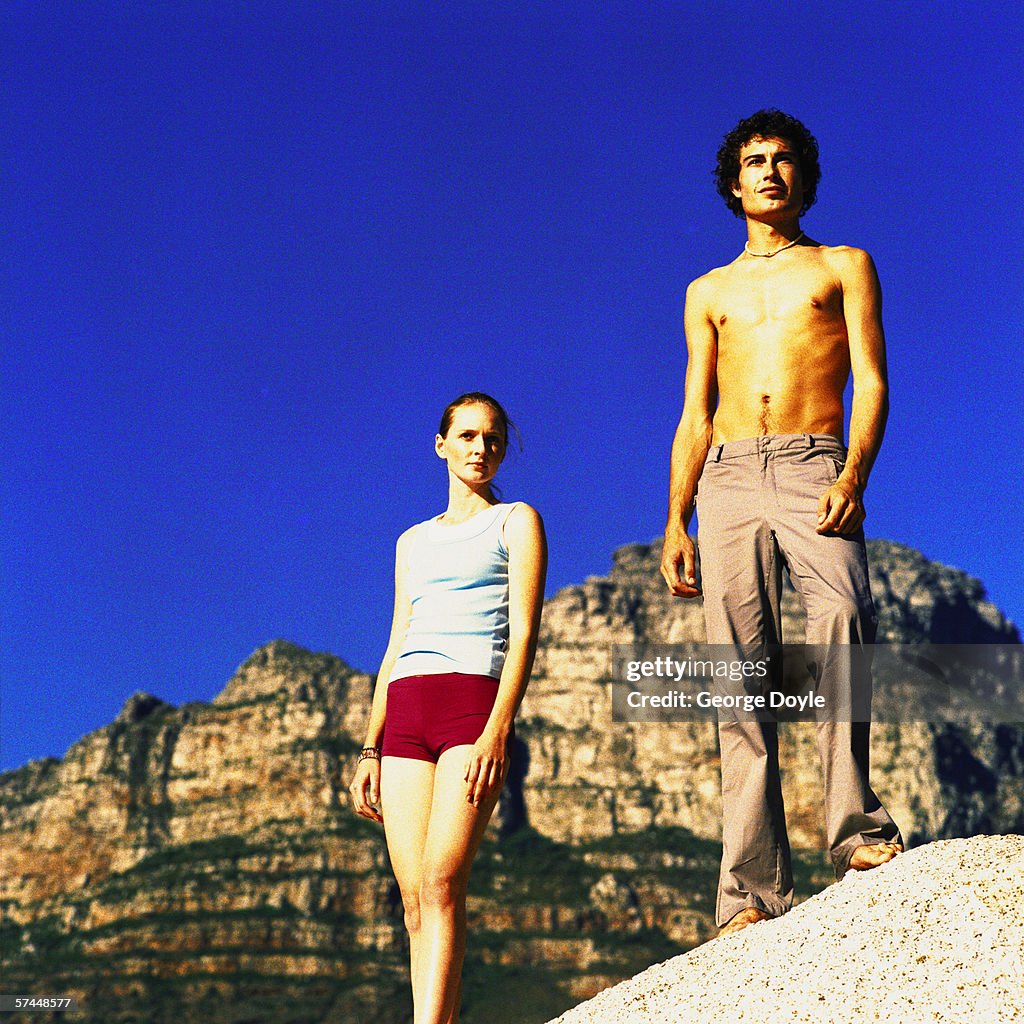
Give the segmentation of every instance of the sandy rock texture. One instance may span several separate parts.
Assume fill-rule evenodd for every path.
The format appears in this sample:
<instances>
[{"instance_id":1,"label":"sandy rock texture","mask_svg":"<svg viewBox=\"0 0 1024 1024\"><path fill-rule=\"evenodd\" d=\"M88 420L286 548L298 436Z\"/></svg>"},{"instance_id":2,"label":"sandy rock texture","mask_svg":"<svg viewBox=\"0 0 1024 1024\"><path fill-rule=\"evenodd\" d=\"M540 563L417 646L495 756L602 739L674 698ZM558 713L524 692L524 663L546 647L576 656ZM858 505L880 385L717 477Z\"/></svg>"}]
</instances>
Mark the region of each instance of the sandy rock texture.
<instances>
[{"instance_id":1,"label":"sandy rock texture","mask_svg":"<svg viewBox=\"0 0 1024 1024\"><path fill-rule=\"evenodd\" d=\"M1005 835L941 841L917 848L870 872L853 873L778 920L759 923L657 965L559 1016L557 1024L712 1024L804 1022L819 1024L884 1021L917 1024L1005 1024L1024 1021L1024 835Z\"/></svg>"}]
</instances>

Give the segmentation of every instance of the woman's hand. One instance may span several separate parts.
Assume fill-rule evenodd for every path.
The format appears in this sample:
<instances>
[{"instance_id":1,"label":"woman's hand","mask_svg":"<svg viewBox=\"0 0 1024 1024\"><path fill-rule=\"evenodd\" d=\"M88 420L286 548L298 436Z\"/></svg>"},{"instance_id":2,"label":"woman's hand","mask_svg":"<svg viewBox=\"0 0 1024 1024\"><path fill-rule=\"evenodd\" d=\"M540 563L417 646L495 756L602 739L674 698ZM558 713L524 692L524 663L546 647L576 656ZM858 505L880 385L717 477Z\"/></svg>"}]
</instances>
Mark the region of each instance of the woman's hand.
<instances>
[{"instance_id":1,"label":"woman's hand","mask_svg":"<svg viewBox=\"0 0 1024 1024\"><path fill-rule=\"evenodd\" d=\"M349 790L355 812L359 815L382 824L384 818L378 809L380 801L380 760L374 757L365 757L358 762Z\"/></svg>"},{"instance_id":2,"label":"woman's hand","mask_svg":"<svg viewBox=\"0 0 1024 1024\"><path fill-rule=\"evenodd\" d=\"M490 796L501 788L508 768L508 760L507 737L486 730L473 745L467 757L464 773L464 778L467 784L467 799L473 806L478 807Z\"/></svg>"}]
</instances>

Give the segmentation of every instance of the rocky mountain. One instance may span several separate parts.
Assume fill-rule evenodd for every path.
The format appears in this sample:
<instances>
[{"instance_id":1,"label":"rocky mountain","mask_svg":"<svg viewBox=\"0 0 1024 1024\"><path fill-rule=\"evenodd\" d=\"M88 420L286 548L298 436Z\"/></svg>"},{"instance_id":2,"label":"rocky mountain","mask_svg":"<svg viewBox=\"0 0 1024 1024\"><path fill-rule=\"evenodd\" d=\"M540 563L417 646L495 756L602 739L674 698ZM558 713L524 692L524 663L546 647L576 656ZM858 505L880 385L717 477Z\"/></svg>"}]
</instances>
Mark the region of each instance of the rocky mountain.
<instances>
[{"instance_id":1,"label":"rocky mountain","mask_svg":"<svg viewBox=\"0 0 1024 1024\"><path fill-rule=\"evenodd\" d=\"M80 740L63 759L34 762L0 777L0 821L3 862L0 949L5 991L76 995L82 1008L66 1020L162 1022L402 1022L410 1019L400 905L379 829L349 812L345 788L369 708L373 680L335 659L278 640L249 657L214 702L171 707L151 695L135 694L112 724ZM704 635L699 605L671 600L658 576L659 546L632 545L615 552L611 574L562 590L546 603L536 670L520 718L516 763L496 822L473 871L469 911L473 934L464 990L464 1022L542 1021L612 983L710 937L718 850L718 765L714 726L708 723L648 724L611 722L608 690L611 644L698 641ZM914 845L953 836L1024 831L1024 731L1018 725L896 722L873 729L874 785ZM988 602L979 582L894 543L872 542L872 584L884 639L902 642L1019 643L1018 631ZM829 881L821 846L820 787L810 725L795 723L784 730L783 763L801 896L817 892ZM787 593L783 612L791 638L802 630L797 598Z\"/></svg>"}]
</instances>

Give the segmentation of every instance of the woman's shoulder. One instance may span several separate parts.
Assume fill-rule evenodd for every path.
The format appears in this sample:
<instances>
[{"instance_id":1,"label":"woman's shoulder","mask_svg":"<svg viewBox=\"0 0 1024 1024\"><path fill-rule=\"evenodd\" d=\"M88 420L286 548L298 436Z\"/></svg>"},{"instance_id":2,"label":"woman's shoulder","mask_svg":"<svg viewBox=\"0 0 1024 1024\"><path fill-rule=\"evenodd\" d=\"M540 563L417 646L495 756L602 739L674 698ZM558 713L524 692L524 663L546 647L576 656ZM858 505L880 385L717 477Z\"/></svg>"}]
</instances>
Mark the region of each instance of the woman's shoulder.
<instances>
[{"instance_id":1,"label":"woman's shoulder","mask_svg":"<svg viewBox=\"0 0 1024 1024\"><path fill-rule=\"evenodd\" d=\"M514 541L519 540L531 540L543 534L543 521L538 511L529 504L521 502L509 503L510 509L504 519L502 531L506 540Z\"/></svg>"},{"instance_id":2,"label":"woman's shoulder","mask_svg":"<svg viewBox=\"0 0 1024 1024\"><path fill-rule=\"evenodd\" d=\"M535 518L540 520L540 514L534 507L523 501L512 501L500 503L506 508L506 518L510 519L518 517L528 519Z\"/></svg>"},{"instance_id":3,"label":"woman's shoulder","mask_svg":"<svg viewBox=\"0 0 1024 1024\"><path fill-rule=\"evenodd\" d=\"M412 525L399 536L396 543L396 547L400 554L403 550L407 550L419 531L432 520L427 520Z\"/></svg>"}]
</instances>

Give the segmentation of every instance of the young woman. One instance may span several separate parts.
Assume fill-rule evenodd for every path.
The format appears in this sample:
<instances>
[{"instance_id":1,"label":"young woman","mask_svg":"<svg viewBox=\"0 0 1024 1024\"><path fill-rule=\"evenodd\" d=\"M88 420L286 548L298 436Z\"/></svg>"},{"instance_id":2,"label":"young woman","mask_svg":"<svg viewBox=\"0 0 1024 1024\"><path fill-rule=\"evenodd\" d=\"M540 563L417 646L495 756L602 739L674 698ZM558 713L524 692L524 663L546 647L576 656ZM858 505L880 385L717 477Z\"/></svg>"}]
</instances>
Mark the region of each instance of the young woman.
<instances>
[{"instance_id":1,"label":"young woman","mask_svg":"<svg viewBox=\"0 0 1024 1024\"><path fill-rule=\"evenodd\" d=\"M366 738L349 791L357 814L383 823L391 861L401 892L409 936L415 1024L453 1024L457 1021L466 935L465 904L469 871L508 771L514 717L527 686L535 654L546 570L546 544L541 516L527 504L498 502L491 485L508 447L509 420L497 400L476 391L457 398L445 409L435 441L436 454L447 464L449 492L445 513L410 528L397 540L394 614L389 643L378 675Z\"/></svg>"}]
</instances>

